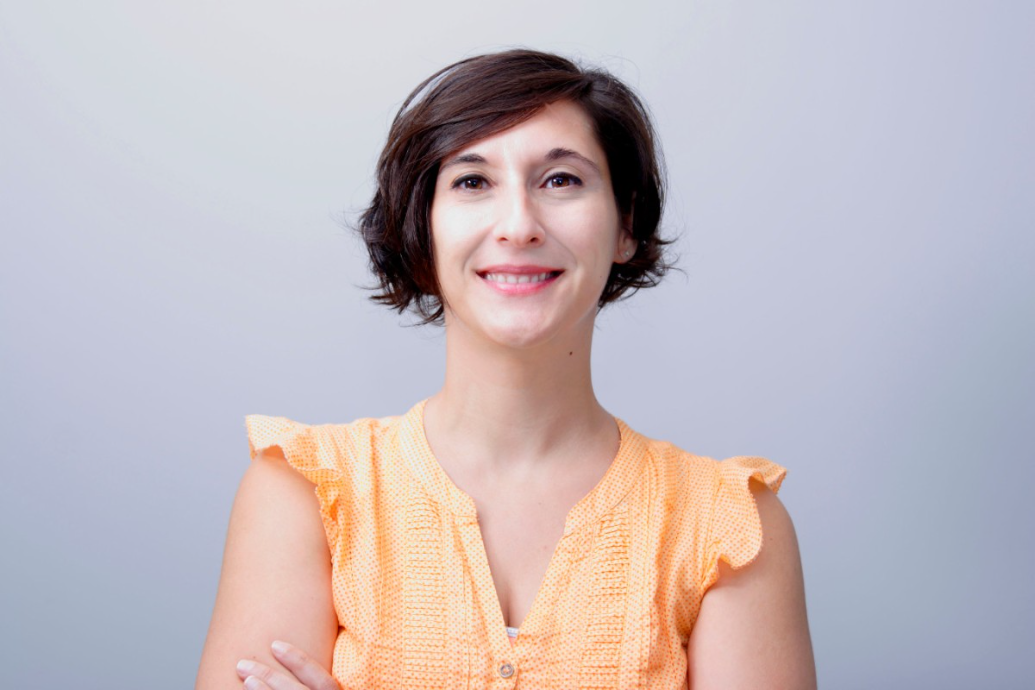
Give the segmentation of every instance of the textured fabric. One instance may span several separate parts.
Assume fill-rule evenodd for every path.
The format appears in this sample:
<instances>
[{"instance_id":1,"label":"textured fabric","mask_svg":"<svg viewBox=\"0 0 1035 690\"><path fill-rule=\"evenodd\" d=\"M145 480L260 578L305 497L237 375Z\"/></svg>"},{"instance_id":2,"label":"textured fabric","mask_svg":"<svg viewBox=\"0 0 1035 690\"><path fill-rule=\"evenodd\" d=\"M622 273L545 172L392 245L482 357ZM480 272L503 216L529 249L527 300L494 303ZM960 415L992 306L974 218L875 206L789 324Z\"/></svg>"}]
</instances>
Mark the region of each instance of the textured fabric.
<instances>
[{"instance_id":1,"label":"textured fabric","mask_svg":"<svg viewBox=\"0 0 1035 690\"><path fill-rule=\"evenodd\" d=\"M706 590L717 580L719 559L738 569L754 559L762 545L761 525L748 480L754 477L776 491L787 472L780 466L758 457L735 457L719 462L640 435L616 417L621 437L618 453L599 484L572 508L536 599L516 638L508 637L485 553L473 500L452 483L431 452L423 430L424 400L403 415L328 425L306 425L283 418L251 415L246 420L252 457L277 446L291 465L315 484L332 560L333 599L340 626L331 670L344 688L534 688L538 690L582 688L686 688L686 645Z\"/></svg>"}]
</instances>

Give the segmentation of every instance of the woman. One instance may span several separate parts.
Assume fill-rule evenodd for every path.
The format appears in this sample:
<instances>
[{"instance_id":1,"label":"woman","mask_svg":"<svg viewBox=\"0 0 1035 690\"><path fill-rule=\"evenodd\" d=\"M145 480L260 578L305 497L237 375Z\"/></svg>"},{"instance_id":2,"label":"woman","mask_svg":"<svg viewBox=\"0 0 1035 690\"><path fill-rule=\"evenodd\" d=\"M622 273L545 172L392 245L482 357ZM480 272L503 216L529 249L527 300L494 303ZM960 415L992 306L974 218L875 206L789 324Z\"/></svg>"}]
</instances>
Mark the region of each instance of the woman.
<instances>
[{"instance_id":1,"label":"woman","mask_svg":"<svg viewBox=\"0 0 1035 690\"><path fill-rule=\"evenodd\" d=\"M717 462L644 437L602 408L593 393L589 361L595 317L605 304L655 283L667 269L658 232L662 191L652 128L644 107L630 90L605 72L583 70L555 55L522 50L475 57L448 67L421 84L400 109L378 165L378 188L360 224L381 289L376 299L401 310L412 307L428 322L445 322L446 377L442 390L400 416L313 427L282 418L251 416L247 421L253 459L235 500L216 605L199 672L197 688L373 688L527 687L532 688L810 688L816 685L798 551L791 521L775 495L785 470L763 459L739 457Z\"/></svg>"}]
</instances>

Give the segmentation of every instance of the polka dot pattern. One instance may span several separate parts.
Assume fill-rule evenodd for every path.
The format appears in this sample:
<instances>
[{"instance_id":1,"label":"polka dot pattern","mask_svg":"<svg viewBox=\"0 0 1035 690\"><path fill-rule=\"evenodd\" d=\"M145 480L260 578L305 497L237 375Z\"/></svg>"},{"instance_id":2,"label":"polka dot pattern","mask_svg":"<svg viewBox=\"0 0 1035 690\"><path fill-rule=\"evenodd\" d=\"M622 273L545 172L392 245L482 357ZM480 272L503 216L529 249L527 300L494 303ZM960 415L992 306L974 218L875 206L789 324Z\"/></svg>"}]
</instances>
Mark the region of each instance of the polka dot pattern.
<instances>
[{"instance_id":1,"label":"polka dot pattern","mask_svg":"<svg viewBox=\"0 0 1035 690\"><path fill-rule=\"evenodd\" d=\"M706 590L717 580L719 560L739 569L754 559L762 545L761 525L748 481L754 477L776 492L787 471L760 457L735 457L719 462L640 435L616 418L622 436L618 453L601 482L572 508L539 592L516 637L508 636L490 573L473 500L453 485L432 453L423 432L423 400L402 416L360 419L347 424L307 425L279 417L248 415L246 423L252 456L278 446L290 465L314 483L332 557L333 599L340 624L331 671L344 688L502 688L686 688L686 646Z\"/></svg>"}]
</instances>

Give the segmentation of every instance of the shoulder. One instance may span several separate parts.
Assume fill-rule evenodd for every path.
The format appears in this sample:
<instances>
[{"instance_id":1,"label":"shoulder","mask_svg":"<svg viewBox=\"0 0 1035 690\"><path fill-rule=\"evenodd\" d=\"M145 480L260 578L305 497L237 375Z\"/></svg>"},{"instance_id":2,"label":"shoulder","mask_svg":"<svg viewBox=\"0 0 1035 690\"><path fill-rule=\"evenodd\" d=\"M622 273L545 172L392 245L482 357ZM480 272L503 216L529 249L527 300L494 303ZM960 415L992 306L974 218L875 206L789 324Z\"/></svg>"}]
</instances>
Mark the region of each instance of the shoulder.
<instances>
[{"instance_id":1,"label":"shoulder","mask_svg":"<svg viewBox=\"0 0 1035 690\"><path fill-rule=\"evenodd\" d=\"M356 457L373 453L396 429L401 418L397 416L359 418L347 423L307 424L284 417L252 414L244 417L252 460L264 456L279 457L317 484L322 473L340 471L349 466Z\"/></svg>"},{"instance_id":2,"label":"shoulder","mask_svg":"<svg viewBox=\"0 0 1035 690\"><path fill-rule=\"evenodd\" d=\"M732 456L721 460L687 451L670 442L651 439L647 439L648 454L661 490L680 494L694 510L713 511L739 504L746 508L753 504L749 487L753 480L766 487L774 494L778 491L787 473L786 468L763 457L757 456Z\"/></svg>"},{"instance_id":3,"label":"shoulder","mask_svg":"<svg viewBox=\"0 0 1035 690\"><path fill-rule=\"evenodd\" d=\"M762 530L754 488L765 492L765 497L774 499L786 475L785 468L765 458L754 456L734 456L721 460L687 451L671 443L649 439L647 458L650 503L660 511L660 528L669 553L692 557L689 586L699 592L705 591L718 577L717 567L720 560L737 567L750 562L762 546Z\"/></svg>"},{"instance_id":4,"label":"shoulder","mask_svg":"<svg viewBox=\"0 0 1035 690\"><path fill-rule=\"evenodd\" d=\"M303 495L295 505L309 505L305 509L321 518L328 544L333 552L338 544L342 528L363 497L368 497L375 484L377 458L384 454L386 443L390 445L399 417L361 418L348 423L322 424L307 424L283 417L248 415L245 420L252 462L241 485L262 482L270 492L292 492ZM266 499L272 504L276 500L271 496Z\"/></svg>"}]
</instances>

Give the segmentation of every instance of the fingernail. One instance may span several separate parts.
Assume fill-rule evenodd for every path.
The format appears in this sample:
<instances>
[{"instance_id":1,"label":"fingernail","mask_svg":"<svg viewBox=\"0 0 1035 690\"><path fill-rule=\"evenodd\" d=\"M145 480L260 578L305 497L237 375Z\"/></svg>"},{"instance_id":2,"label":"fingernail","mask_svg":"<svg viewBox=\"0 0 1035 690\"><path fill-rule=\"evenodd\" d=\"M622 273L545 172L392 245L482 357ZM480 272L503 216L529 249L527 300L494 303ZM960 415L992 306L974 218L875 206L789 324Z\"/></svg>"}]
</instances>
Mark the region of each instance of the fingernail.
<instances>
[{"instance_id":1,"label":"fingernail","mask_svg":"<svg viewBox=\"0 0 1035 690\"><path fill-rule=\"evenodd\" d=\"M244 680L244 686L249 690L261 690L262 686L260 682L255 676L250 676Z\"/></svg>"},{"instance_id":2,"label":"fingernail","mask_svg":"<svg viewBox=\"0 0 1035 690\"><path fill-rule=\"evenodd\" d=\"M255 663L249 660L243 659L238 662L236 666L237 670L245 674L250 674L254 673L257 669Z\"/></svg>"},{"instance_id":3,"label":"fingernail","mask_svg":"<svg viewBox=\"0 0 1035 690\"><path fill-rule=\"evenodd\" d=\"M280 654L287 653L289 646L287 643L277 640L272 643L271 647L274 652Z\"/></svg>"}]
</instances>

